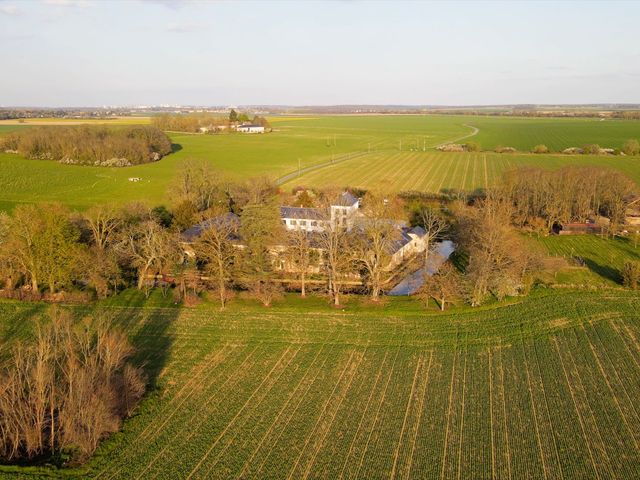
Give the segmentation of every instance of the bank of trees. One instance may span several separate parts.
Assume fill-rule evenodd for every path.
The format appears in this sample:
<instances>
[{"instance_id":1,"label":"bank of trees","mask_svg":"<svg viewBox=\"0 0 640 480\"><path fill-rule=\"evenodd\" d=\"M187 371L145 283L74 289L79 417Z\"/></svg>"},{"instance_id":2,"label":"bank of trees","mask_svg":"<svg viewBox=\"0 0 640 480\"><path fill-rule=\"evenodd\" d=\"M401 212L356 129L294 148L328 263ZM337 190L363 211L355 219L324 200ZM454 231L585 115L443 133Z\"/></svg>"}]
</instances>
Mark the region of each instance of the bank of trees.
<instances>
[{"instance_id":1,"label":"bank of trees","mask_svg":"<svg viewBox=\"0 0 640 480\"><path fill-rule=\"evenodd\" d=\"M595 167L567 167L554 171L531 167L526 167L507 173L501 187L493 193L510 204L512 220L516 226L530 228L548 232L555 223L582 222L598 217L604 217L608 219L610 233L617 234L624 224L625 212L637 189L635 183L623 174L615 170Z\"/></svg>"},{"instance_id":2,"label":"bank of trees","mask_svg":"<svg viewBox=\"0 0 640 480\"><path fill-rule=\"evenodd\" d=\"M173 131L195 133L204 132L229 131L230 127L240 123L250 123L270 128L270 124L266 118L261 116L255 115L251 117L245 113L239 113L232 109L228 116L218 116L204 113L188 114L163 114L152 117L151 121L151 125L163 131Z\"/></svg>"},{"instance_id":3,"label":"bank of trees","mask_svg":"<svg viewBox=\"0 0 640 480\"><path fill-rule=\"evenodd\" d=\"M125 166L146 163L158 160L172 151L171 140L159 129L147 126L123 127L114 128L91 126L49 126L47 127L34 127L10 133L0 138L0 151L17 153L29 159L39 159L54 160L72 164L112 166Z\"/></svg>"},{"instance_id":4,"label":"bank of trees","mask_svg":"<svg viewBox=\"0 0 640 480\"><path fill-rule=\"evenodd\" d=\"M130 415L144 394L145 380L144 373L130 362L133 349L122 332L111 327L106 319L87 319L76 323L64 310L52 309L49 316L36 325L33 338L15 344L11 347L0 345L0 353L5 360L0 366L0 462L28 461L37 458L46 458L59 463L78 463L88 458L96 449L100 440L119 429L124 418Z\"/></svg>"},{"instance_id":5,"label":"bank of trees","mask_svg":"<svg viewBox=\"0 0 640 480\"><path fill-rule=\"evenodd\" d=\"M234 183L200 162L187 162L170 190L174 209L150 208L139 204L95 206L80 214L59 205L32 206L20 205L9 215L0 215L0 281L3 296L57 300L73 294L83 298L105 298L123 288L134 287L148 294L151 288L160 285L167 294L171 285L177 298L196 297L203 289L213 292L223 308L232 293L242 289L269 306L286 288L299 289L304 297L310 285L322 289L335 305L340 305L345 290L365 291L377 302L397 267L393 256L401 238L400 222L404 220L408 209L412 211L411 224L423 227L422 240L426 247L424 255L413 261L426 264L436 240L453 239L465 261L458 263L461 284L460 295L476 306L491 296L498 298L526 292L540 260L523 245L517 230L523 228L547 233L555 223L586 220L597 216L606 217L611 233L621 232L626 209L636 186L619 172L594 168L567 168L555 171L528 168L509 173L500 187L468 203L458 199L443 206L430 201L414 199L409 206L401 199L368 192L364 196L353 228L327 228L322 232L287 231L282 225L278 205L286 202L271 181L260 178ZM333 226L330 207L340 191L305 193L305 203L317 207L318 223ZM186 238L183 232L198 223L192 238Z\"/></svg>"}]
</instances>

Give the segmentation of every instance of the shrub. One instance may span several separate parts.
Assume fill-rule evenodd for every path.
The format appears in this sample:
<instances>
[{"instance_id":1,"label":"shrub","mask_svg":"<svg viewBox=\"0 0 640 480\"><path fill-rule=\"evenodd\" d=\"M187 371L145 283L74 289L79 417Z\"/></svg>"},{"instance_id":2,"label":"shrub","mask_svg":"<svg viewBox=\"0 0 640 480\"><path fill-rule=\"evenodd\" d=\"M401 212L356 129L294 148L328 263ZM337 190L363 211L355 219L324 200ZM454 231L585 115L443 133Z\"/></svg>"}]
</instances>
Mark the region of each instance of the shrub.
<instances>
[{"instance_id":1,"label":"shrub","mask_svg":"<svg viewBox=\"0 0 640 480\"><path fill-rule=\"evenodd\" d=\"M538 144L532 149L532 153L539 154L545 154L549 152L549 150L547 146L543 144Z\"/></svg>"},{"instance_id":2,"label":"shrub","mask_svg":"<svg viewBox=\"0 0 640 480\"><path fill-rule=\"evenodd\" d=\"M583 146L583 150L582 148L584 154L596 155L600 153L601 147L597 144L590 144Z\"/></svg>"},{"instance_id":3,"label":"shrub","mask_svg":"<svg viewBox=\"0 0 640 480\"><path fill-rule=\"evenodd\" d=\"M469 152L479 152L481 149L480 144L476 142L467 142L464 147L465 147L465 150Z\"/></svg>"},{"instance_id":4,"label":"shrub","mask_svg":"<svg viewBox=\"0 0 640 480\"><path fill-rule=\"evenodd\" d=\"M640 282L640 261L628 261L624 264L622 272L623 285L634 290L638 289Z\"/></svg>"},{"instance_id":5,"label":"shrub","mask_svg":"<svg viewBox=\"0 0 640 480\"><path fill-rule=\"evenodd\" d=\"M640 154L640 143L637 141L639 140L631 139L625 142L623 146L622 151L627 155L636 155Z\"/></svg>"}]
</instances>

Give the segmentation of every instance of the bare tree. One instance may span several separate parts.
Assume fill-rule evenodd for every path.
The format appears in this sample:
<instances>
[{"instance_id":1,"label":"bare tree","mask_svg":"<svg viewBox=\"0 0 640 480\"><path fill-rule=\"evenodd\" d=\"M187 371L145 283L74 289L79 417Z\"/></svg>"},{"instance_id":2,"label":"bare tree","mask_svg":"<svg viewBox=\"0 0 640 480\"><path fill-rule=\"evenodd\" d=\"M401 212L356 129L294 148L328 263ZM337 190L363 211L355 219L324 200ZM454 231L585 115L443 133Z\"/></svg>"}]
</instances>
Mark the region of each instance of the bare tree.
<instances>
[{"instance_id":1,"label":"bare tree","mask_svg":"<svg viewBox=\"0 0 640 480\"><path fill-rule=\"evenodd\" d=\"M222 173L217 171L211 167L210 162L188 159L182 165L178 175L171 188L171 195L175 197L176 203L188 202L195 206L197 211L204 211L213 208L218 208L227 207L229 199L228 195L229 183Z\"/></svg>"},{"instance_id":2,"label":"bare tree","mask_svg":"<svg viewBox=\"0 0 640 480\"><path fill-rule=\"evenodd\" d=\"M427 265L429 253L433 243L443 235L448 229L448 223L439 211L436 210L427 206L421 206L417 213L417 219L426 232L423 238L425 246L424 255L424 265Z\"/></svg>"},{"instance_id":3,"label":"bare tree","mask_svg":"<svg viewBox=\"0 0 640 480\"><path fill-rule=\"evenodd\" d=\"M312 251L310 234L302 229L294 229L286 233L287 245L286 259L290 268L298 274L300 281L302 298L306 296L306 277L311 264Z\"/></svg>"},{"instance_id":4,"label":"bare tree","mask_svg":"<svg viewBox=\"0 0 640 480\"><path fill-rule=\"evenodd\" d=\"M451 262L445 262L436 273L430 276L424 272L425 278L424 284L418 293L418 297L422 299L427 306L429 298L433 298L439 303L441 312L445 310L446 303L450 303L461 294L461 288L462 280L455 267Z\"/></svg>"},{"instance_id":5,"label":"bare tree","mask_svg":"<svg viewBox=\"0 0 640 480\"><path fill-rule=\"evenodd\" d=\"M236 250L233 244L233 240L237 237L239 224L236 217L231 214L227 214L217 217L208 223L207 227L199 237L195 247L197 257L206 262L206 269L215 279L217 286L217 290L222 308L224 309L227 295L226 288L231 277L236 254Z\"/></svg>"},{"instance_id":6,"label":"bare tree","mask_svg":"<svg viewBox=\"0 0 640 480\"><path fill-rule=\"evenodd\" d=\"M156 276L169 270L172 262L180 255L179 246L174 234L165 229L153 218L133 225L126 231L119 248L127 256L130 263L138 272L138 289L142 290L145 286L149 275Z\"/></svg>"},{"instance_id":7,"label":"bare tree","mask_svg":"<svg viewBox=\"0 0 640 480\"><path fill-rule=\"evenodd\" d=\"M111 242L115 240L117 230L122 227L124 221L117 207L110 204L99 204L92 207L85 212L83 217L91 233L92 239L94 244L98 250L104 251Z\"/></svg>"},{"instance_id":8,"label":"bare tree","mask_svg":"<svg viewBox=\"0 0 640 480\"><path fill-rule=\"evenodd\" d=\"M363 200L363 206L361 210L363 217L359 219L357 229L361 231L361 235L356 235L354 241L354 251L356 262L364 268L371 295L373 302L378 300L385 280L384 274L392 259L393 246L400 238L399 221L401 209L397 199L367 193Z\"/></svg>"},{"instance_id":9,"label":"bare tree","mask_svg":"<svg viewBox=\"0 0 640 480\"><path fill-rule=\"evenodd\" d=\"M266 202L246 204L243 209L241 217L240 235L245 245L238 257L238 267L236 271L238 277L252 295L259 299L265 306L269 306L273 300L281 294L281 284L276 281L276 269L274 263L273 246L279 243L283 232L278 210L271 197Z\"/></svg>"},{"instance_id":10,"label":"bare tree","mask_svg":"<svg viewBox=\"0 0 640 480\"><path fill-rule=\"evenodd\" d=\"M55 456L64 450L75 451L73 461L82 461L92 453L105 435L117 431L123 417L131 413L144 393L144 377L140 370L127 362L134 352L124 334L113 328L107 320L87 319L78 326L66 311L55 308L50 313L50 322L37 324L33 340L15 345L9 361L0 367L0 460L11 461L46 455Z\"/></svg>"},{"instance_id":11,"label":"bare tree","mask_svg":"<svg viewBox=\"0 0 640 480\"><path fill-rule=\"evenodd\" d=\"M501 199L497 199L490 193L487 199L480 201L478 207L470 207L461 218L458 235L459 245L469 254L469 263L466 269L466 275L470 283L469 300L473 306L480 305L491 292L499 299L507 295L513 295L523 290L525 277L536 265L535 251L524 245L522 240L509 223L512 213L511 204Z\"/></svg>"},{"instance_id":12,"label":"bare tree","mask_svg":"<svg viewBox=\"0 0 640 480\"><path fill-rule=\"evenodd\" d=\"M37 292L42 284L46 284L52 293L58 289L71 283L79 267L79 260L82 247L79 243L80 231L71 223L69 212L62 206L54 204L45 206L21 205L17 207L8 223L7 230L3 244L3 250L10 263L23 274L30 283L33 291Z\"/></svg>"}]
</instances>

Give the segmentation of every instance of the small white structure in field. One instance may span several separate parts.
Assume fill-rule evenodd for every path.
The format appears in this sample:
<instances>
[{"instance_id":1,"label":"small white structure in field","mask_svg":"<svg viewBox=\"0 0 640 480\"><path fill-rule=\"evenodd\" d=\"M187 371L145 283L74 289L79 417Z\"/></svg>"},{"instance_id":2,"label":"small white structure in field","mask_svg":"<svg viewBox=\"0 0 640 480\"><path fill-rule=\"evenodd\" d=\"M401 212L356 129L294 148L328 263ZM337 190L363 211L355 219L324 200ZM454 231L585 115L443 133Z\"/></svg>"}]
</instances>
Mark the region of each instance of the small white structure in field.
<instances>
[{"instance_id":1,"label":"small white structure in field","mask_svg":"<svg viewBox=\"0 0 640 480\"><path fill-rule=\"evenodd\" d=\"M248 133L265 133L265 128L264 126L251 124L247 124L245 125L240 125L236 127L237 132Z\"/></svg>"},{"instance_id":2,"label":"small white structure in field","mask_svg":"<svg viewBox=\"0 0 640 480\"><path fill-rule=\"evenodd\" d=\"M129 176L128 181L133 182L140 182L142 179L139 177L130 177Z\"/></svg>"}]
</instances>

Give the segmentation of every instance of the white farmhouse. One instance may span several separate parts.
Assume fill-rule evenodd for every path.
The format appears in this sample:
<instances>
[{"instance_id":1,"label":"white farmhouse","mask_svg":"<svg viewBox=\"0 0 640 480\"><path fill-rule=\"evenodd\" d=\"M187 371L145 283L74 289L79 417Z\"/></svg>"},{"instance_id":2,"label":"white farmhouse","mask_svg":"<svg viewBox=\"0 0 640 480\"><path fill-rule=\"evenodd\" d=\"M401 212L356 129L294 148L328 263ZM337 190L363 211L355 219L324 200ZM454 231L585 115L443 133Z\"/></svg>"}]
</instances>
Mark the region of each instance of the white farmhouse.
<instances>
[{"instance_id":1,"label":"white farmhouse","mask_svg":"<svg viewBox=\"0 0 640 480\"><path fill-rule=\"evenodd\" d=\"M265 133L265 127L260 125L250 124L244 124L246 125L241 125L237 126L236 130L237 132L248 133Z\"/></svg>"},{"instance_id":2,"label":"white farmhouse","mask_svg":"<svg viewBox=\"0 0 640 480\"><path fill-rule=\"evenodd\" d=\"M323 232L330 224L350 230L353 228L354 221L358 214L359 204L359 200L348 192L344 192L339 197L330 207L328 211L324 209L284 206L280 207L280 215L284 226L289 230L294 230L298 229L309 232Z\"/></svg>"}]
</instances>

